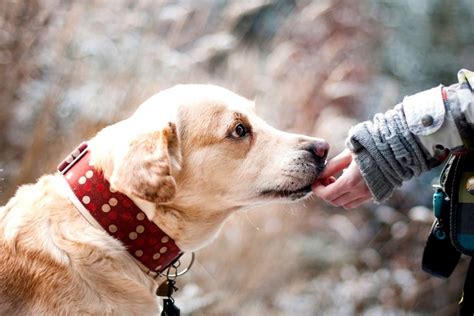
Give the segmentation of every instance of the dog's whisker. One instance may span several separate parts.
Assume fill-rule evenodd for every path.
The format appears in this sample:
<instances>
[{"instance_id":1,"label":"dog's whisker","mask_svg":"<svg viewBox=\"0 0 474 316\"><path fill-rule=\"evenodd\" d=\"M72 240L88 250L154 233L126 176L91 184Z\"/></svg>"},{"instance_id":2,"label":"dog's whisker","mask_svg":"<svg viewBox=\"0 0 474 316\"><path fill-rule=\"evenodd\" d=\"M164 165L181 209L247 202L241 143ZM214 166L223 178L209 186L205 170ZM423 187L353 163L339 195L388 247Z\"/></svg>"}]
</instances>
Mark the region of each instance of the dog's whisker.
<instances>
[{"instance_id":1,"label":"dog's whisker","mask_svg":"<svg viewBox=\"0 0 474 316\"><path fill-rule=\"evenodd\" d=\"M260 231L260 228L256 225L255 225L248 215L248 211L245 212L245 217L247 220L252 226L256 231Z\"/></svg>"},{"instance_id":2,"label":"dog's whisker","mask_svg":"<svg viewBox=\"0 0 474 316\"><path fill-rule=\"evenodd\" d=\"M293 205L290 205L289 211L292 216L296 216L295 207L294 209Z\"/></svg>"}]
</instances>

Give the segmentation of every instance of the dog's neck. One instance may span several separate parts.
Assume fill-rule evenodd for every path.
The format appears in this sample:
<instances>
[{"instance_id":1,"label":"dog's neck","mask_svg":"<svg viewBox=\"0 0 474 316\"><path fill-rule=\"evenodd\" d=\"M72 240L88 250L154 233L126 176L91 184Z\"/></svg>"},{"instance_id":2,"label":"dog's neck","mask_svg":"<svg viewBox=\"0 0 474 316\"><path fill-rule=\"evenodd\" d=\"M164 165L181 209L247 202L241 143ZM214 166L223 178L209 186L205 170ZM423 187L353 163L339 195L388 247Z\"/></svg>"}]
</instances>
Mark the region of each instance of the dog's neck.
<instances>
[{"instance_id":1,"label":"dog's neck","mask_svg":"<svg viewBox=\"0 0 474 316\"><path fill-rule=\"evenodd\" d=\"M229 215L233 213L236 209L226 210L221 210L214 212L207 210L200 210L194 209L192 211L180 207L176 204L164 205L157 205L151 202L140 199L135 197L131 197L135 204L155 223L164 231L173 238L180 249L185 252L190 252L195 251L209 244L217 235ZM187 217L188 212L196 215L191 218Z\"/></svg>"}]
</instances>

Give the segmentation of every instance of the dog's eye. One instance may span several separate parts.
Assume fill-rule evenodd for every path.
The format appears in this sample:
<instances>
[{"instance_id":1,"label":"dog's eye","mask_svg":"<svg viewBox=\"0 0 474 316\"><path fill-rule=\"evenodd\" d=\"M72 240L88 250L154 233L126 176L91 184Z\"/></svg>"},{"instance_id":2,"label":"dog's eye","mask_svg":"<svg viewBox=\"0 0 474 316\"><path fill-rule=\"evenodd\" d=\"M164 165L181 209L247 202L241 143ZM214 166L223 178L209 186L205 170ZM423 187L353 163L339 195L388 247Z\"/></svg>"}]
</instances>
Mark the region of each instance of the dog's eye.
<instances>
[{"instance_id":1,"label":"dog's eye","mask_svg":"<svg viewBox=\"0 0 474 316\"><path fill-rule=\"evenodd\" d=\"M232 136L238 138L240 138L246 136L248 132L246 127L242 124L238 124L235 128L233 132L232 131Z\"/></svg>"}]
</instances>

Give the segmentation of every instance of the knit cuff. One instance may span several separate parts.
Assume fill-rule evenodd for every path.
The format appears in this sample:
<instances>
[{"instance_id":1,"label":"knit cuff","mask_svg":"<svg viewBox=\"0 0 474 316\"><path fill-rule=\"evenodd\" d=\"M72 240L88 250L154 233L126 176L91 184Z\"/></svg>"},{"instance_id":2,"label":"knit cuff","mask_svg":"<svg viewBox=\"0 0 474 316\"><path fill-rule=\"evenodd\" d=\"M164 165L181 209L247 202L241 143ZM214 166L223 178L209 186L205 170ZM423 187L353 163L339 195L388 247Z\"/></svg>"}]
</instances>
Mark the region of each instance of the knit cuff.
<instances>
[{"instance_id":1,"label":"knit cuff","mask_svg":"<svg viewBox=\"0 0 474 316\"><path fill-rule=\"evenodd\" d=\"M394 109L390 110L385 113L380 113L375 115L373 120L360 123L353 127L349 132L349 136L346 142L346 146L352 151L355 156L355 160L359 167L362 175L373 197L376 202L381 202L389 198L395 188L401 186L403 182L421 174L423 172L429 170L430 167L427 163L427 153L417 139L410 131L405 118L401 105L397 105Z\"/></svg>"},{"instance_id":2,"label":"knit cuff","mask_svg":"<svg viewBox=\"0 0 474 316\"><path fill-rule=\"evenodd\" d=\"M364 180L367 185L372 196L375 202L380 203L388 199L392 194L395 188L383 174L383 172L378 168L377 164L373 158L366 149L364 149L357 152L355 156L355 160L360 170Z\"/></svg>"}]
</instances>

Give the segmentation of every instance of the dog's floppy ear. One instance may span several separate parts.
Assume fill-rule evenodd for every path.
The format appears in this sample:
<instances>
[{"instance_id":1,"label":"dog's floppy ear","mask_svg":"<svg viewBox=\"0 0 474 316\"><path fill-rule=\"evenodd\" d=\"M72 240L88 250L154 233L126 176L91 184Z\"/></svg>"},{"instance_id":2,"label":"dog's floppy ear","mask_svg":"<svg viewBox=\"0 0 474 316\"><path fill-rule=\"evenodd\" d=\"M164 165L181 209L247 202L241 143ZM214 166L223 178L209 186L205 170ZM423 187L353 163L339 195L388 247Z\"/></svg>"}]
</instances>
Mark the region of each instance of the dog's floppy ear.
<instances>
[{"instance_id":1,"label":"dog's floppy ear","mask_svg":"<svg viewBox=\"0 0 474 316\"><path fill-rule=\"evenodd\" d=\"M123 157L120 161L115 162L110 181L112 188L129 195L131 195L157 204L169 202L174 198L176 191L176 184L172 172L173 167L178 170L181 159L178 137L175 124L169 123L163 129L138 135L130 141Z\"/></svg>"}]
</instances>

